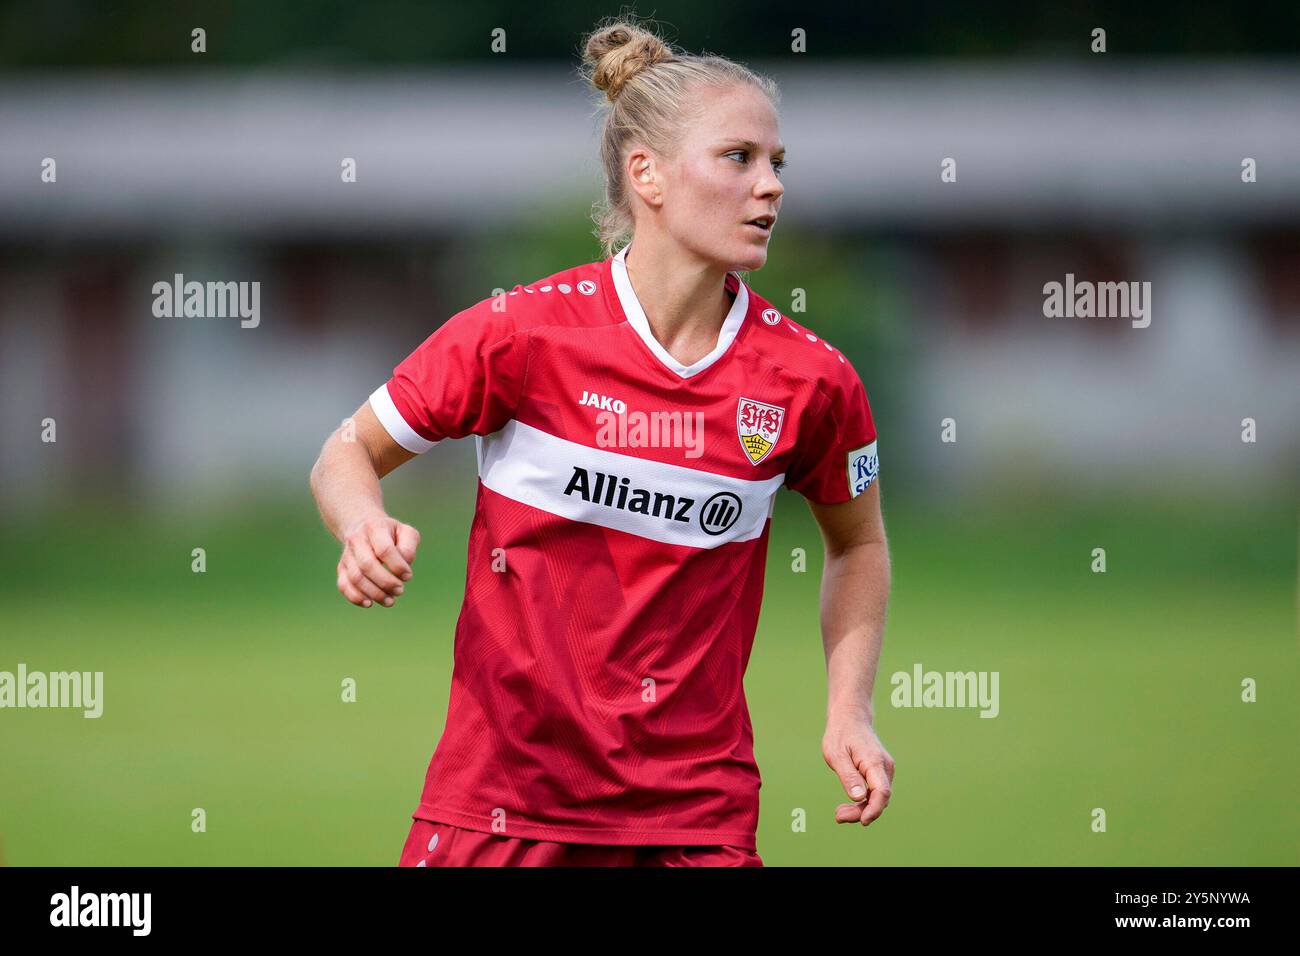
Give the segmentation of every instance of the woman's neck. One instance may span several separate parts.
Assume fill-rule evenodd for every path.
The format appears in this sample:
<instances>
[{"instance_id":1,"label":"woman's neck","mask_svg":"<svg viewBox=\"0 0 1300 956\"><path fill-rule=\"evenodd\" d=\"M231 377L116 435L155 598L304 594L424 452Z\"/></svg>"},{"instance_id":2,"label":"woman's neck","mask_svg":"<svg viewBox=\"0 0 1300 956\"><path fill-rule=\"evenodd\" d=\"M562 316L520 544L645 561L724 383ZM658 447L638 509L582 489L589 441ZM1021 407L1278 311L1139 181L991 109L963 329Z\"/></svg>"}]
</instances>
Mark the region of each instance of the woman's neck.
<instances>
[{"instance_id":1,"label":"woman's neck","mask_svg":"<svg viewBox=\"0 0 1300 956\"><path fill-rule=\"evenodd\" d=\"M629 248L624 260L629 279L655 338L673 358L685 365L690 365L709 354L717 343L723 323L732 305L733 299L725 287L726 271L703 262L683 251L678 244L657 241L655 236L642 235L637 237Z\"/></svg>"}]
</instances>

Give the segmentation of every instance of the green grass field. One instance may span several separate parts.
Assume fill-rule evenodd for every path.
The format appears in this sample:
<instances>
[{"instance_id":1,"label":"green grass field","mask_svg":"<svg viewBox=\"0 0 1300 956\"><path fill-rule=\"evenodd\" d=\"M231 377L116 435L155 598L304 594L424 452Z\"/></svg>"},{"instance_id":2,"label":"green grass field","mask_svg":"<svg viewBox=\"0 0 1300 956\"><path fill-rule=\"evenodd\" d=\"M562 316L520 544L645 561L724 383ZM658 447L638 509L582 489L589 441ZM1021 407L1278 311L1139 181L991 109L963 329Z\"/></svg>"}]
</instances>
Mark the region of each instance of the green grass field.
<instances>
[{"instance_id":1,"label":"green grass field","mask_svg":"<svg viewBox=\"0 0 1300 956\"><path fill-rule=\"evenodd\" d=\"M878 729L899 764L892 807L870 828L836 826L832 813L843 794L819 755L826 697L816 604L821 561L818 533L800 499L782 491L769 556L767 596L746 685L763 782L759 851L769 865L1056 864L1081 865L1300 864L1296 590L1296 512L1285 505L1209 515L1201 508L1032 505L946 515L888 498L886 515L894 562L894 591L876 699ZM443 499L441 510L390 507L423 530L424 548L409 592L393 610L351 608L333 590L334 549L304 497L283 506L193 521L83 515L7 524L0 564L0 669L105 671L104 716L94 721L64 710L0 710L0 848L12 865L391 865L396 861L445 712L471 504L461 495ZM974 710L896 709L889 705L889 674L920 662L926 669L1000 672L1000 715L982 720ZM1090 573L1090 551L1099 545L1108 551L1108 573ZM190 551L207 550L207 573L190 572ZM795 547L808 550L807 573L789 570ZM344 677L357 680L357 703L339 700ZM1258 681L1258 702L1241 702L1241 681ZM191 833L191 809L206 810L207 832ZM1107 832L1091 832L1091 811L1107 812ZM791 832L796 810L807 811L807 832Z\"/></svg>"}]
</instances>

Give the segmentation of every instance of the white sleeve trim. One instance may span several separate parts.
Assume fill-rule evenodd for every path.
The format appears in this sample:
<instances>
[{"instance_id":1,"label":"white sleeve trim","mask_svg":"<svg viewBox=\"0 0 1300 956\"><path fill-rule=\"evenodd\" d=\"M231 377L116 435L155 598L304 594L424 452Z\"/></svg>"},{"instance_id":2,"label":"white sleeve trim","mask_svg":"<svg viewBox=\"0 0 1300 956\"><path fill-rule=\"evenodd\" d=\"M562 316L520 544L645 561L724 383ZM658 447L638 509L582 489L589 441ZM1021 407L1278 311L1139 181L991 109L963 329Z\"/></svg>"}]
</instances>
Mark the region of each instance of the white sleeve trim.
<instances>
[{"instance_id":1,"label":"white sleeve trim","mask_svg":"<svg viewBox=\"0 0 1300 956\"><path fill-rule=\"evenodd\" d=\"M420 454L432 448L438 442L425 439L412 429L400 412L393 401L385 383L377 388L370 396L369 402L377 417L393 439L405 449L415 454Z\"/></svg>"}]
</instances>

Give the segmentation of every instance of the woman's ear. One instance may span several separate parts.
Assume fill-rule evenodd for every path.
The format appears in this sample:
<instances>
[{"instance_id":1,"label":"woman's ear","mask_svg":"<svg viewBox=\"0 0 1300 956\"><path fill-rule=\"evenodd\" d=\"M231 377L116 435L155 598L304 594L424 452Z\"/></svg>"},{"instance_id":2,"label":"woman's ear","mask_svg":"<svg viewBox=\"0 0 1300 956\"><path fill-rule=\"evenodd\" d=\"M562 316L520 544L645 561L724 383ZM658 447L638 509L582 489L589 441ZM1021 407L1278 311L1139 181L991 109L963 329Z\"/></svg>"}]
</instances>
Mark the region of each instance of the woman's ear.
<instances>
[{"instance_id":1,"label":"woman's ear","mask_svg":"<svg viewBox=\"0 0 1300 956\"><path fill-rule=\"evenodd\" d=\"M628 152L625 162L625 173L629 187L644 201L651 206L662 205L662 192L656 159L645 147L636 147Z\"/></svg>"}]
</instances>

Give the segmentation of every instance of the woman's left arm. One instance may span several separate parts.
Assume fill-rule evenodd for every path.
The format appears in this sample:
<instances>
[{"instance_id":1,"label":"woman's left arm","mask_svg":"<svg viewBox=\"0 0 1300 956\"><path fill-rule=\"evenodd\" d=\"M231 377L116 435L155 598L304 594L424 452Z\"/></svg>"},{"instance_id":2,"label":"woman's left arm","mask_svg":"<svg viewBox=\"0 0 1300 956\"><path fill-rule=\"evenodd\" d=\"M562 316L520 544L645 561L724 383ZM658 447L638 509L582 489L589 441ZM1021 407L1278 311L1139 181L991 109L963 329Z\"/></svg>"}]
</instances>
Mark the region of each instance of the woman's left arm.
<instances>
[{"instance_id":1,"label":"woman's left arm","mask_svg":"<svg viewBox=\"0 0 1300 956\"><path fill-rule=\"evenodd\" d=\"M838 805L836 822L868 824L879 817L889 803L895 764L874 730L874 712L871 700L882 643L890 581L890 565L877 479L864 492L847 502L833 505L808 504L823 533L825 558L820 597L820 618L827 669L828 691L826 730L823 739L823 756L853 802Z\"/></svg>"}]
</instances>

